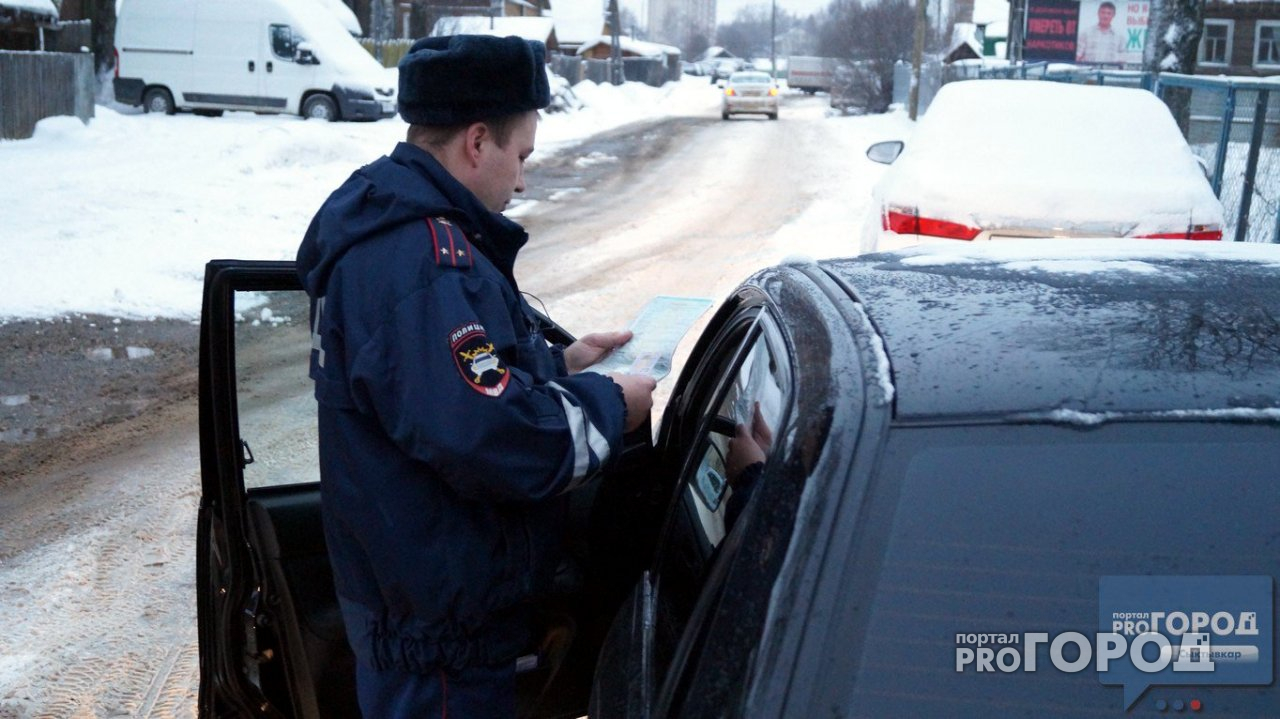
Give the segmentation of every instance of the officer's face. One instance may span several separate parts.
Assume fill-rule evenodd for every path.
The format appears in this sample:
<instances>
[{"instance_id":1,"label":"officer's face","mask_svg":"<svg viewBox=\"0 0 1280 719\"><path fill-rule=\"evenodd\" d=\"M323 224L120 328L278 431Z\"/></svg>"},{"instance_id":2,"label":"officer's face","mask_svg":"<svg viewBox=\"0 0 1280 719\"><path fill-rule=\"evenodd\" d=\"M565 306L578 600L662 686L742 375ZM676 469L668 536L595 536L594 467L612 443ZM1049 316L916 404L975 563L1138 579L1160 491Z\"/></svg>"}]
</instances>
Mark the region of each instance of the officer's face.
<instances>
[{"instance_id":1,"label":"officer's face","mask_svg":"<svg viewBox=\"0 0 1280 719\"><path fill-rule=\"evenodd\" d=\"M481 157L482 166L478 175L475 193L489 210L500 213L508 204L514 193L523 192L525 187L523 175L524 162L533 153L538 115L535 111L526 113L517 121L505 146L499 145L491 133L483 146Z\"/></svg>"}]
</instances>

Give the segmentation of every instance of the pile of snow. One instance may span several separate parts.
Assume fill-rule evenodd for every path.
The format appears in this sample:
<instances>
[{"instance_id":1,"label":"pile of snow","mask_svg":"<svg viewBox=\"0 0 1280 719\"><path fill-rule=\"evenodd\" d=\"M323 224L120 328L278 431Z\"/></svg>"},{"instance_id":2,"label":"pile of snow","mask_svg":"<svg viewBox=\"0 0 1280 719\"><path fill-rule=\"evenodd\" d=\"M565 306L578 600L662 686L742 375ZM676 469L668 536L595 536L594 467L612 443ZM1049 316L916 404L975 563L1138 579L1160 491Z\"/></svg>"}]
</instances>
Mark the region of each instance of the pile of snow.
<instances>
[{"instance_id":1,"label":"pile of snow","mask_svg":"<svg viewBox=\"0 0 1280 719\"><path fill-rule=\"evenodd\" d=\"M232 111L219 118L138 114L136 110L99 106L88 126L69 116L41 120L32 139L0 142L0 175L22 181L5 183L0 212L5 241L0 244L0 321L90 313L129 318L198 318L205 262L215 258L292 260L304 230L322 201L354 170L388 152L405 136L407 126L398 118L369 123L323 123L292 116L265 116ZM639 120L711 112L718 99L703 82L689 81L654 88L635 82L616 87L585 82L571 89L582 106L576 112L545 113L540 125L532 166L593 134Z\"/></svg>"},{"instance_id":2,"label":"pile of snow","mask_svg":"<svg viewBox=\"0 0 1280 719\"><path fill-rule=\"evenodd\" d=\"M0 0L0 6L14 10L48 18L55 21L58 17L58 11L52 0Z\"/></svg>"}]
</instances>

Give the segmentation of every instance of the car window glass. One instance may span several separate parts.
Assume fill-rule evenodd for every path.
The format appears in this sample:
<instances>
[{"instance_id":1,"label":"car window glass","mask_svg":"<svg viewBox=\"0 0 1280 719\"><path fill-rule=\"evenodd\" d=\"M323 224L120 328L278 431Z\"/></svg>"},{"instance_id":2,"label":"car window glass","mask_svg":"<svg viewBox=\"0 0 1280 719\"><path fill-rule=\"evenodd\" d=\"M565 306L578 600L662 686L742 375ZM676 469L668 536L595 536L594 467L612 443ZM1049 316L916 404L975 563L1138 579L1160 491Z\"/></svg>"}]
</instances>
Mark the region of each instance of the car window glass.
<instances>
[{"instance_id":1,"label":"car window glass","mask_svg":"<svg viewBox=\"0 0 1280 719\"><path fill-rule=\"evenodd\" d=\"M758 336L753 342L717 407L716 415L703 440L705 445L699 462L685 485L690 503L696 512L706 544L711 548L717 547L724 537L730 497L736 492L744 491L727 465L730 453L730 443L739 424L749 428L762 422L769 432L776 426L782 410L782 378L778 363L764 338Z\"/></svg>"},{"instance_id":2,"label":"car window glass","mask_svg":"<svg viewBox=\"0 0 1280 719\"><path fill-rule=\"evenodd\" d=\"M1169 422L1105 425L1087 430L1057 426L911 429L893 433L866 513L875 527L856 548L864 557L850 575L863 578L841 595L845 606L868 608L859 619L831 629L825 666L840 667L832 678L848 709L871 716L991 717L991 696L999 695L1037 717L1119 716L1124 713L1121 687L1102 684L1093 668L1072 675L1052 668L1046 645L1038 648L1039 671L957 671L957 635L1099 632L1101 576L1280 575L1273 550L1280 507L1274 472L1280 464L1280 430L1257 424ZM1272 716L1280 696L1275 688L1195 687L1195 695L1220 716ZM1145 717L1161 701L1187 697L1186 687L1152 687L1134 705Z\"/></svg>"},{"instance_id":3,"label":"car window glass","mask_svg":"<svg viewBox=\"0 0 1280 719\"><path fill-rule=\"evenodd\" d=\"M658 677L662 677L703 587L717 550L740 515L765 465L757 462L743 469L740 462L735 466L732 442L738 424L748 431L754 426L769 434L780 425L790 391L790 378L780 339L772 331L761 331L767 315L762 315L733 362L717 378L719 385L693 444L677 489L679 495L668 525L657 573L659 610L654 657ZM767 441L760 458L771 456L778 447Z\"/></svg>"},{"instance_id":4,"label":"car window glass","mask_svg":"<svg viewBox=\"0 0 1280 719\"><path fill-rule=\"evenodd\" d=\"M291 61L295 59L297 45L305 40L301 36L294 32L291 26L282 24L271 24L270 29L271 46L273 54L278 58Z\"/></svg>"},{"instance_id":5,"label":"car window glass","mask_svg":"<svg viewBox=\"0 0 1280 719\"><path fill-rule=\"evenodd\" d=\"M308 375L311 346L308 299L303 292L237 292L235 296L235 362L236 392L240 437L248 446L254 460L243 469L245 488L314 482L319 480L316 410L313 384Z\"/></svg>"}]
</instances>

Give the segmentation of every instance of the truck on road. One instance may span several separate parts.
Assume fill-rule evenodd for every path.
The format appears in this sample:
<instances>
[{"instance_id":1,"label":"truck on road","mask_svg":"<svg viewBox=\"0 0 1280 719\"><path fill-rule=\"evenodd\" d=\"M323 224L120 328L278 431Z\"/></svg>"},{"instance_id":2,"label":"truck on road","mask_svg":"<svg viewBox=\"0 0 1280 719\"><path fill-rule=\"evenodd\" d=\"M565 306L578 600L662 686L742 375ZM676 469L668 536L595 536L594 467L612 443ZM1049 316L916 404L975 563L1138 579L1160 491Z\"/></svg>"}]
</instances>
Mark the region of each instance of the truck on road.
<instances>
[{"instance_id":1,"label":"truck on road","mask_svg":"<svg viewBox=\"0 0 1280 719\"><path fill-rule=\"evenodd\" d=\"M787 65L787 83L790 88L801 90L809 94L813 94L819 91L829 92L832 86L836 62L833 58L809 56L790 56Z\"/></svg>"}]
</instances>

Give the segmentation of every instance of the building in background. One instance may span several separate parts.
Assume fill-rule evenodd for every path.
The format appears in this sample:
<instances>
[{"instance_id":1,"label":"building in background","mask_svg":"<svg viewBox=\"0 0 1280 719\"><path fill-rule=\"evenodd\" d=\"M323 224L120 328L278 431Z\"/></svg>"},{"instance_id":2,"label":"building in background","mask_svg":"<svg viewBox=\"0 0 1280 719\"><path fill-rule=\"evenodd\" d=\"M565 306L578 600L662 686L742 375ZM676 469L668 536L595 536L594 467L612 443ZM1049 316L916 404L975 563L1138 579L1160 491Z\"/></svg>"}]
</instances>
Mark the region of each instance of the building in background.
<instances>
[{"instance_id":1,"label":"building in background","mask_svg":"<svg viewBox=\"0 0 1280 719\"><path fill-rule=\"evenodd\" d=\"M551 9L551 16L554 20L556 34L561 52L571 55L575 53L585 44L610 33L605 4L602 0L554 0Z\"/></svg>"},{"instance_id":2,"label":"building in background","mask_svg":"<svg viewBox=\"0 0 1280 719\"><path fill-rule=\"evenodd\" d=\"M1197 74L1263 76L1280 74L1280 4L1272 0L1210 0L1205 4L1204 24L1197 64Z\"/></svg>"},{"instance_id":3,"label":"building in background","mask_svg":"<svg viewBox=\"0 0 1280 719\"><path fill-rule=\"evenodd\" d=\"M0 50L37 51L45 49L44 32L58 27L59 12L51 0L0 0Z\"/></svg>"}]
</instances>

